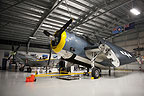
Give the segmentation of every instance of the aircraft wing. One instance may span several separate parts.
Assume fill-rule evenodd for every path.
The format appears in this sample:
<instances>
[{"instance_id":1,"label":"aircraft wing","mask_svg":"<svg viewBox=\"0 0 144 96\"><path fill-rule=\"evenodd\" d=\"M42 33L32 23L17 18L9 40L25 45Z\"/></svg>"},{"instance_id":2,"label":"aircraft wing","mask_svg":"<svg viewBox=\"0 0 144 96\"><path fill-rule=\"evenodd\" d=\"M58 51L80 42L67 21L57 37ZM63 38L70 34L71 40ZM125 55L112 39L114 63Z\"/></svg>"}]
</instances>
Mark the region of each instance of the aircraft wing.
<instances>
[{"instance_id":1,"label":"aircraft wing","mask_svg":"<svg viewBox=\"0 0 144 96\"><path fill-rule=\"evenodd\" d=\"M92 60L93 59L95 60L93 61L100 63L102 65L107 66L111 66L118 67L118 66L130 63L136 61L136 59L134 55L127 51L123 49L122 48L115 45L111 43L100 38L99 39L100 43L97 45L92 46L90 47L86 47L85 49L85 53L88 58Z\"/></svg>"},{"instance_id":2,"label":"aircraft wing","mask_svg":"<svg viewBox=\"0 0 144 96\"><path fill-rule=\"evenodd\" d=\"M18 53L15 55L25 61L27 59L29 61L36 61L38 59L36 58L35 58L29 55L22 53Z\"/></svg>"},{"instance_id":3,"label":"aircraft wing","mask_svg":"<svg viewBox=\"0 0 144 96\"><path fill-rule=\"evenodd\" d=\"M30 66L39 66L37 67L42 66L46 65L46 62L39 62L38 63L37 58L34 57L27 54L22 53L18 52L17 52L16 56L18 61L22 61L25 65ZM27 62L27 63L26 64L26 62Z\"/></svg>"},{"instance_id":4,"label":"aircraft wing","mask_svg":"<svg viewBox=\"0 0 144 96\"><path fill-rule=\"evenodd\" d=\"M48 59L38 59L32 56L22 53L21 54L20 52L16 54L17 60L23 62L23 63L32 67L37 67L46 66L48 61ZM50 62L50 64L56 62L60 61L57 59L51 59ZM27 59L28 61L27 62L29 63L26 63L26 61Z\"/></svg>"}]
</instances>

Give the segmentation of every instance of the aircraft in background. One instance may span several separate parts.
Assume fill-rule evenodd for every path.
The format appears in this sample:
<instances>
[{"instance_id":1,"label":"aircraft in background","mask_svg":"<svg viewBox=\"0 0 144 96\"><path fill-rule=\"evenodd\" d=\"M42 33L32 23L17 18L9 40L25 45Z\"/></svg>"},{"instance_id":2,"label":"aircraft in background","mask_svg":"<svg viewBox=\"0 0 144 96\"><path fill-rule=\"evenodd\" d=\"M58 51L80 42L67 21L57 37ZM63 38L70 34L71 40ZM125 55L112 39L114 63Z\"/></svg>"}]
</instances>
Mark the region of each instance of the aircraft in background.
<instances>
[{"instance_id":1,"label":"aircraft in background","mask_svg":"<svg viewBox=\"0 0 144 96\"><path fill-rule=\"evenodd\" d=\"M48 63L48 59L46 58L41 58L41 59L34 56L29 55L21 52L17 52L20 47L18 46L14 51L14 47L12 44L12 50L11 54L8 59L9 60L11 60L11 62L9 63L13 64L17 64L15 66L17 70L18 63L20 66L19 70L22 71L24 71L25 67L28 66L27 68L27 72L31 72L32 71L31 67L46 67ZM56 58L50 60L50 64L47 66L52 66L54 63L58 63L60 61ZM10 58L13 57L12 59Z\"/></svg>"},{"instance_id":2,"label":"aircraft in background","mask_svg":"<svg viewBox=\"0 0 144 96\"><path fill-rule=\"evenodd\" d=\"M97 36L97 41L93 42L96 44L92 44L87 41L79 36L77 36L73 33L70 33L65 31L68 26L72 23L73 19L70 19L60 30L56 31L54 35L53 35L45 30L44 29L44 34L50 38L51 40L51 49L56 53L60 54L63 59L67 61L87 67L87 72L89 72L89 68L93 69L92 70L91 75L92 73L92 77L97 78L99 77L101 73L101 69L109 69L109 67L118 67L121 65L127 64L132 62L136 61L135 56L129 52L101 38Z\"/></svg>"},{"instance_id":3,"label":"aircraft in background","mask_svg":"<svg viewBox=\"0 0 144 96\"><path fill-rule=\"evenodd\" d=\"M30 56L30 55L18 52L16 55L16 59L25 65L23 67L22 66L20 70L23 71L25 66L29 66L30 69L27 70L31 70L31 67L46 67L48 63L48 59L46 58L42 58L40 59L33 56ZM54 63L58 63L60 61L57 59L51 59L50 62L51 63L47 66L50 66L54 64Z\"/></svg>"}]
</instances>

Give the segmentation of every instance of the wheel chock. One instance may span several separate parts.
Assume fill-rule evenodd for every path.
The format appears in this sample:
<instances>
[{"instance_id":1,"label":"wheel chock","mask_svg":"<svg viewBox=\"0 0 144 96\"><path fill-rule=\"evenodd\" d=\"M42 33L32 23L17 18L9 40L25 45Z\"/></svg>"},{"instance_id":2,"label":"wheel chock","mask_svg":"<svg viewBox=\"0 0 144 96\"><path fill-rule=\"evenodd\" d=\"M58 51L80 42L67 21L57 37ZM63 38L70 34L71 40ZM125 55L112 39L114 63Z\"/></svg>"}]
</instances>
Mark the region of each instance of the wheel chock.
<instances>
[{"instance_id":1,"label":"wheel chock","mask_svg":"<svg viewBox=\"0 0 144 96\"><path fill-rule=\"evenodd\" d=\"M35 75L39 74L38 73L38 71L35 71Z\"/></svg>"},{"instance_id":2,"label":"wheel chock","mask_svg":"<svg viewBox=\"0 0 144 96\"><path fill-rule=\"evenodd\" d=\"M31 77L26 77L26 81L24 82L35 82L36 80L34 75L29 76Z\"/></svg>"},{"instance_id":3,"label":"wheel chock","mask_svg":"<svg viewBox=\"0 0 144 96\"><path fill-rule=\"evenodd\" d=\"M94 79L94 77L91 77L91 79Z\"/></svg>"}]
</instances>

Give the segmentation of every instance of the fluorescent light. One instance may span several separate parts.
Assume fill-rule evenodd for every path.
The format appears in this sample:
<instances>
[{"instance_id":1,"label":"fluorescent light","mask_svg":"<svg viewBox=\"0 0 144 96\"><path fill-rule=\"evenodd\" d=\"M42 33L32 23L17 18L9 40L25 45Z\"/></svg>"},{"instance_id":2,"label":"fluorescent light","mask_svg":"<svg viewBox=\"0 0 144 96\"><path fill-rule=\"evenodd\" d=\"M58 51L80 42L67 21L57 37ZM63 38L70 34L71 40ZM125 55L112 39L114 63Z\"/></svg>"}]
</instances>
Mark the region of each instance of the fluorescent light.
<instances>
[{"instance_id":1,"label":"fluorescent light","mask_svg":"<svg viewBox=\"0 0 144 96\"><path fill-rule=\"evenodd\" d=\"M82 35L84 34L80 32L76 32L76 34Z\"/></svg>"},{"instance_id":2,"label":"fluorescent light","mask_svg":"<svg viewBox=\"0 0 144 96\"><path fill-rule=\"evenodd\" d=\"M138 9L133 8L129 11L135 15L139 15L140 13L140 11L136 10Z\"/></svg>"},{"instance_id":3,"label":"fluorescent light","mask_svg":"<svg viewBox=\"0 0 144 96\"><path fill-rule=\"evenodd\" d=\"M36 39L36 37L28 37L31 39Z\"/></svg>"}]
</instances>

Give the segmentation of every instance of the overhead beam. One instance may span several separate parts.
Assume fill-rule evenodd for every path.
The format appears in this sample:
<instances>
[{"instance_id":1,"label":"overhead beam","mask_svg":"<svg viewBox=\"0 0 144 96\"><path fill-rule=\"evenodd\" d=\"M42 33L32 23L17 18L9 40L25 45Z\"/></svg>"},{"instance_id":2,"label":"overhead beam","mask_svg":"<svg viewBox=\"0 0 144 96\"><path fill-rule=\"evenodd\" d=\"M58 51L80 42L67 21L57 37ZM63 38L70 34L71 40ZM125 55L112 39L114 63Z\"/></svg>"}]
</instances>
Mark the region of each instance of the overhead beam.
<instances>
[{"instance_id":1,"label":"overhead beam","mask_svg":"<svg viewBox=\"0 0 144 96\"><path fill-rule=\"evenodd\" d=\"M120 6L124 6L124 5L129 3L133 1L129 0L127 1L125 1L125 2L114 7L102 13L91 18L87 20L80 24L80 25L92 20L100 16L112 11L116 9L122 7Z\"/></svg>"},{"instance_id":2,"label":"overhead beam","mask_svg":"<svg viewBox=\"0 0 144 96\"><path fill-rule=\"evenodd\" d=\"M21 42L17 41L7 40L0 39L0 44L13 45L11 44L15 45L19 45L20 44L22 46L26 47L27 46L27 42ZM38 44L33 43L29 46L31 47L38 48L48 49L50 47L48 45Z\"/></svg>"},{"instance_id":3,"label":"overhead beam","mask_svg":"<svg viewBox=\"0 0 144 96\"><path fill-rule=\"evenodd\" d=\"M35 24L39 21L31 20L31 19L18 16L11 15L7 14L1 14L1 18L4 18L10 20L8 19L13 19L14 21L14 19L21 22L28 22L34 24Z\"/></svg>"},{"instance_id":4,"label":"overhead beam","mask_svg":"<svg viewBox=\"0 0 144 96\"><path fill-rule=\"evenodd\" d=\"M39 21L36 27L31 35L32 38L37 32L45 20L57 7L61 4L63 0L60 1L58 0L58 3L55 5L54 3L55 6L50 10L45 10L43 15ZM28 46L30 44L31 38L29 38L27 42ZM57 2L56 0L55 4Z\"/></svg>"},{"instance_id":5,"label":"overhead beam","mask_svg":"<svg viewBox=\"0 0 144 96\"><path fill-rule=\"evenodd\" d=\"M90 12L83 15L78 19L77 18L76 22L75 22L66 30L70 31L74 29L75 28L76 28L81 25L88 22L89 21L94 19L109 12L124 5L125 4L130 3L128 1L115 7L110 9L111 10L106 11L102 13L103 12L99 12L100 11L98 10L103 8L107 6L105 4L101 4L104 6L101 7L95 4L94 7L93 7L88 11ZM99 14L99 15L94 16L93 17L94 13L98 12L100 13ZM89 17L91 16L93 16L90 20ZM112 2L114 2L113 0ZM100 31L102 31L101 29ZM104 29L105 29L105 28L104 27Z\"/></svg>"},{"instance_id":6,"label":"overhead beam","mask_svg":"<svg viewBox=\"0 0 144 96\"><path fill-rule=\"evenodd\" d=\"M94 20L92 22L96 23L95 22L99 24L104 26L105 25L97 21L94 21ZM56 20L60 20L60 18L54 17L53 16L50 16L50 19L52 17L54 19L55 18ZM103 30L109 30L110 31L110 29L107 28L103 28L101 27L101 29L103 29ZM68 16L64 16L65 18L70 18ZM76 24L72 24L72 26L78 24L76 23L77 21L75 22ZM59 16L59 14L56 13ZM64 20L61 20L61 21L64 21ZM70 31L67 29L67 31ZM99 30L98 28L97 30ZM101 32L102 30L100 30ZM97 26L94 26L97 27ZM55 13L54 13L55 14ZM62 15L63 16L63 15ZM65 21L66 22L66 21ZM88 23L89 24L89 23ZM110 34L110 33L109 34Z\"/></svg>"},{"instance_id":7,"label":"overhead beam","mask_svg":"<svg viewBox=\"0 0 144 96\"><path fill-rule=\"evenodd\" d=\"M57 11L62 11L62 13L68 13L68 11L60 8L57 8ZM79 17L79 15L73 12L71 12L71 15L77 16L76 17ZM52 17L52 18L50 17L52 19L60 20L61 22L64 22L64 21L59 19L60 18ZM107 22L111 24L112 23L106 20L105 20L105 22ZM98 17L98 19L101 19L102 20L102 18ZM85 17L85 14L84 14ZM104 18L103 21L104 21ZM70 27L71 25L69 26ZM67 22L65 21L65 22ZM54 13L55 13L55 12ZM69 18L69 17L68 18ZM109 17L108 17L109 18ZM67 30L68 30L68 29Z\"/></svg>"},{"instance_id":8,"label":"overhead beam","mask_svg":"<svg viewBox=\"0 0 144 96\"><path fill-rule=\"evenodd\" d=\"M98 12L99 8L98 8L94 6L94 8L93 6L90 10L89 8L89 12L87 12L81 16L79 17L80 18L75 21L77 22L72 23L71 26L66 30L70 31L74 29L76 27L77 27L88 18L94 14L94 13Z\"/></svg>"},{"instance_id":9,"label":"overhead beam","mask_svg":"<svg viewBox=\"0 0 144 96\"><path fill-rule=\"evenodd\" d=\"M30 8L21 4L22 5L16 6L9 10L13 10L16 11L14 10L21 11L33 14L38 15L40 15L40 13L30 9ZM5 5L7 5L11 6L11 4L3 2L0 2L1 3ZM27 3L25 2L27 1L23 2L23 4ZM41 14L42 14L42 13L41 12Z\"/></svg>"},{"instance_id":10,"label":"overhead beam","mask_svg":"<svg viewBox=\"0 0 144 96\"><path fill-rule=\"evenodd\" d=\"M121 0L112 0L114 1L110 2L109 1L104 4L105 5L100 5L96 4L96 5L98 8L102 8L100 7L103 6L105 7L115 2L119 3L117 2ZM110 13L111 14L114 16L117 16L115 17L119 19L123 22L126 23L126 21L122 19L120 19L122 18L114 14ZM85 1L90 3L94 5L96 3L89 0L85 0ZM109 15L105 14L103 15L107 16ZM107 8L104 8L105 11Z\"/></svg>"},{"instance_id":11,"label":"overhead beam","mask_svg":"<svg viewBox=\"0 0 144 96\"><path fill-rule=\"evenodd\" d=\"M73 0L68 0L79 5L85 8L90 9L91 7L80 2L80 0L79 1Z\"/></svg>"},{"instance_id":12,"label":"overhead beam","mask_svg":"<svg viewBox=\"0 0 144 96\"><path fill-rule=\"evenodd\" d=\"M12 5L11 5L8 7L0 11L0 13L1 13L17 5L24 2L25 1L27 0L22 0L18 2Z\"/></svg>"}]
</instances>

